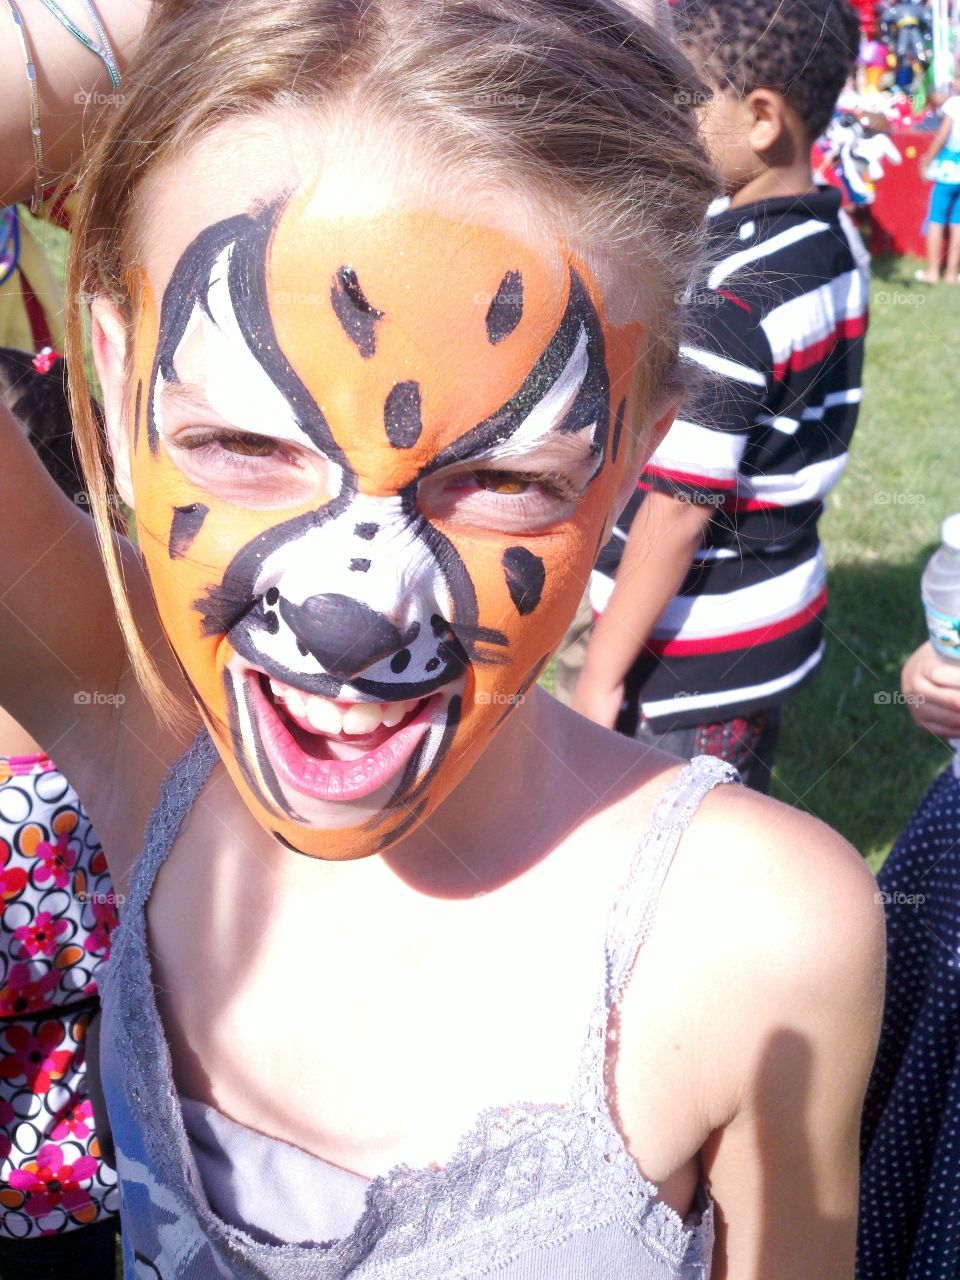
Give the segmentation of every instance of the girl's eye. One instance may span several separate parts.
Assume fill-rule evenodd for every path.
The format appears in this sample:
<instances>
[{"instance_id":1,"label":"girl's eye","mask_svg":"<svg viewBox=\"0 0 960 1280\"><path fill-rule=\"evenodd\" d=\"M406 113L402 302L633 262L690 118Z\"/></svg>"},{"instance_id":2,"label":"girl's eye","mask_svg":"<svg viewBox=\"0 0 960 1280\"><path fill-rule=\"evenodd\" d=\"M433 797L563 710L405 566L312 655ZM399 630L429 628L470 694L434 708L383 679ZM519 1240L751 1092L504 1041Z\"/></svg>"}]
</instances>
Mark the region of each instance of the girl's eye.
<instances>
[{"instance_id":1,"label":"girl's eye","mask_svg":"<svg viewBox=\"0 0 960 1280\"><path fill-rule=\"evenodd\" d=\"M531 485L531 481L524 477L512 473L492 470L473 472L474 476L481 488L504 496L519 495L528 491Z\"/></svg>"},{"instance_id":2,"label":"girl's eye","mask_svg":"<svg viewBox=\"0 0 960 1280\"><path fill-rule=\"evenodd\" d=\"M219 450L242 458L270 458L277 454L277 446L274 441L257 435L238 432L225 432L215 431L190 435L183 435L175 441L178 447L193 453L198 453L210 449Z\"/></svg>"},{"instance_id":3,"label":"girl's eye","mask_svg":"<svg viewBox=\"0 0 960 1280\"><path fill-rule=\"evenodd\" d=\"M572 516L581 491L568 476L561 474L523 472L491 468L478 468L451 473L439 472L424 479L418 487L418 506L427 517L502 533L536 532L557 525Z\"/></svg>"},{"instance_id":4,"label":"girl's eye","mask_svg":"<svg viewBox=\"0 0 960 1280\"><path fill-rule=\"evenodd\" d=\"M236 436L223 436L218 443L227 451L244 457L270 457L274 450L274 446L270 441L254 436Z\"/></svg>"},{"instance_id":5,"label":"girl's eye","mask_svg":"<svg viewBox=\"0 0 960 1280\"><path fill-rule=\"evenodd\" d=\"M321 455L284 441L250 432L216 426L190 426L166 438L177 467L193 484L227 501L241 506L286 507L322 499L329 494L331 481L328 462Z\"/></svg>"}]
</instances>

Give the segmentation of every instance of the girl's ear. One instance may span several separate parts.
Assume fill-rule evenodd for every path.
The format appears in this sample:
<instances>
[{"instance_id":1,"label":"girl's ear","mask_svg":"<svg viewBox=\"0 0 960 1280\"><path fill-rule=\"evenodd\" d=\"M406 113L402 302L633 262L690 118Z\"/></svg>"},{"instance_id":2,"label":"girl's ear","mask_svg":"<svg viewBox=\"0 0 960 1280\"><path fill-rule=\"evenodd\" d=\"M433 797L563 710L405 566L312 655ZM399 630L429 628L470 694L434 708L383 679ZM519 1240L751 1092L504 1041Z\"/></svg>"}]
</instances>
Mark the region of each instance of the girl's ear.
<instances>
[{"instance_id":1,"label":"girl's ear","mask_svg":"<svg viewBox=\"0 0 960 1280\"><path fill-rule=\"evenodd\" d=\"M132 509L134 505L131 478L131 444L125 400L125 378L127 347L127 331L125 322L115 305L106 298L96 298L91 305L91 334L93 359L100 382L103 396L103 410L108 444L112 461L114 482L121 499Z\"/></svg>"}]
</instances>

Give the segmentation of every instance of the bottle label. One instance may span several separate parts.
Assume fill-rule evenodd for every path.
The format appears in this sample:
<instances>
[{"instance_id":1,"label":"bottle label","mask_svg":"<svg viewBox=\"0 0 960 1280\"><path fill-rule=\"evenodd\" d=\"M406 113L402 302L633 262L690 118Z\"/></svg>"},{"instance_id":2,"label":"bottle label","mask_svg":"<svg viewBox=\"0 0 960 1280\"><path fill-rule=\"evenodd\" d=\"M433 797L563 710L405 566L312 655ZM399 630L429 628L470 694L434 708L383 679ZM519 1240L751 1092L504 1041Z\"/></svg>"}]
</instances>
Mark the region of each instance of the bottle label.
<instances>
[{"instance_id":1,"label":"bottle label","mask_svg":"<svg viewBox=\"0 0 960 1280\"><path fill-rule=\"evenodd\" d=\"M960 618L953 614L946 614L927 605L926 615L929 637L933 648L941 655L960 662Z\"/></svg>"}]
</instances>

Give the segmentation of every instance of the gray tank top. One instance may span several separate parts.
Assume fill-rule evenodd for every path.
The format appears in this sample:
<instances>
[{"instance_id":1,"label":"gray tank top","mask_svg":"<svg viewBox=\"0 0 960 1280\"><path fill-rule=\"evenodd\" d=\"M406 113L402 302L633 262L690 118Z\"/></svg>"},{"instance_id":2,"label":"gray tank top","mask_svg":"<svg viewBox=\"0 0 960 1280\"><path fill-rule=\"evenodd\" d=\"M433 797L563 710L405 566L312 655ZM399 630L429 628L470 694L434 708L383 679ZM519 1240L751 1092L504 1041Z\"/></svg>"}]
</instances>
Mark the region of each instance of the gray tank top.
<instances>
[{"instance_id":1,"label":"gray tank top","mask_svg":"<svg viewBox=\"0 0 960 1280\"><path fill-rule=\"evenodd\" d=\"M131 890L101 986L103 1084L116 1146L126 1280L308 1280L475 1280L491 1274L505 1280L709 1280L713 1239L713 1207L702 1186L685 1220L661 1202L630 1156L609 1111L605 1078L608 1021L652 922L661 888L679 841L703 798L714 786L737 779L735 769L711 757L696 757L662 793L610 914L604 956L598 958L598 993L568 1102L491 1107L481 1114L444 1168L399 1167L369 1182L297 1149L239 1125L210 1108L178 1097L154 995L146 935L145 909L156 875L218 756L204 732L167 774L131 879Z\"/></svg>"}]
</instances>

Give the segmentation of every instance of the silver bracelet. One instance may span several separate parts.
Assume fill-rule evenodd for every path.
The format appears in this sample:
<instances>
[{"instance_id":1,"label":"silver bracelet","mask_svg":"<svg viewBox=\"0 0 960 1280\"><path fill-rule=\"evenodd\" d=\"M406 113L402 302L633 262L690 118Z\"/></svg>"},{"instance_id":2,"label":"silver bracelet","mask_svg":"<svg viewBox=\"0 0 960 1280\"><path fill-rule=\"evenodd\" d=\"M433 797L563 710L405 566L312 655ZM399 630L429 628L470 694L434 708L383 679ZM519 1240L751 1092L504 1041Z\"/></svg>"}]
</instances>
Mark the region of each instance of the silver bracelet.
<instances>
[{"instance_id":1,"label":"silver bracelet","mask_svg":"<svg viewBox=\"0 0 960 1280\"><path fill-rule=\"evenodd\" d=\"M84 0L84 4L97 37L98 43L91 39L76 25L55 0L39 0L55 19L88 50L103 61L108 73L113 88L120 88L120 73L116 58L108 37L92 0Z\"/></svg>"}]
</instances>

